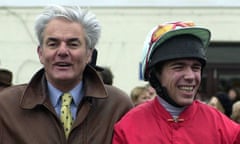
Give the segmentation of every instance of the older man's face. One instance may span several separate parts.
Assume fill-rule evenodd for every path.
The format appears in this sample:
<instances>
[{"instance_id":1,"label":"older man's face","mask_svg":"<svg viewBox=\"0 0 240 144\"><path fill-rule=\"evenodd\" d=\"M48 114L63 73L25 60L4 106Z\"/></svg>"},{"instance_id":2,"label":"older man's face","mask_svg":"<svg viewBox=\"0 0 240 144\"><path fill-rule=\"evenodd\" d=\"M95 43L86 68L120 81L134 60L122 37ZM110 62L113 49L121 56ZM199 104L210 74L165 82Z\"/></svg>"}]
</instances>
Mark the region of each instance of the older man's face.
<instances>
[{"instance_id":1,"label":"older man's face","mask_svg":"<svg viewBox=\"0 0 240 144\"><path fill-rule=\"evenodd\" d=\"M47 80L51 82L54 86L60 89L70 89L74 87L78 82L82 80L83 72L87 63L89 63L91 56L92 50L87 49L85 39L85 33L82 26L75 22L71 22L65 19L61 18L57 18L52 20L48 23L44 32L43 46L38 49L38 54L41 62L44 66L46 73Z\"/></svg>"}]
</instances>

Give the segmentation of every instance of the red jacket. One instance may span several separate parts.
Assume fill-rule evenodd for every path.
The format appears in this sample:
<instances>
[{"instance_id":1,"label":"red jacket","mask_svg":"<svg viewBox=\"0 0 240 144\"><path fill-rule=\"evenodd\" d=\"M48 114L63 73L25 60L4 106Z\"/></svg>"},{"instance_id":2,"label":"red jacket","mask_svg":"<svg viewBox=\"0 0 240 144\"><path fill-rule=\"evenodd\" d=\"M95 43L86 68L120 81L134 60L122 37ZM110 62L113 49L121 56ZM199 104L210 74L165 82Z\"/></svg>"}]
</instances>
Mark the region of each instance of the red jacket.
<instances>
[{"instance_id":1,"label":"red jacket","mask_svg":"<svg viewBox=\"0 0 240 144\"><path fill-rule=\"evenodd\" d=\"M156 97L154 100L141 105L133 109L124 116L115 126L114 131L113 144L204 144L240 144L240 129L239 125L234 122L227 117L223 114L219 112L215 109L209 106L198 101L195 101L192 105L187 108L180 114L178 122L174 122L169 112L167 112L164 108L159 102Z\"/></svg>"}]
</instances>

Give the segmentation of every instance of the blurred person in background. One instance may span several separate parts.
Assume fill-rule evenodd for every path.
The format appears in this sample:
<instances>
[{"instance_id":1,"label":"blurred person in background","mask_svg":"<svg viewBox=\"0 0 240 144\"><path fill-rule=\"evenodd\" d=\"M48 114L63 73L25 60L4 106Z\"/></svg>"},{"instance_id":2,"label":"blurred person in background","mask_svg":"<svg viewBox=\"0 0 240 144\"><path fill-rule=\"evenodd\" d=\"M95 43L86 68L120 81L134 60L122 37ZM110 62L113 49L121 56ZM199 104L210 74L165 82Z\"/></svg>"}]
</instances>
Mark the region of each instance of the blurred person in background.
<instances>
[{"instance_id":1,"label":"blurred person in background","mask_svg":"<svg viewBox=\"0 0 240 144\"><path fill-rule=\"evenodd\" d=\"M233 103L232 110L231 119L240 124L240 101L237 101Z\"/></svg>"},{"instance_id":2,"label":"blurred person in background","mask_svg":"<svg viewBox=\"0 0 240 144\"><path fill-rule=\"evenodd\" d=\"M99 66L95 63L97 63L97 59L98 53L97 49L94 49L92 55L91 62L89 63L92 67L96 68L95 69L98 73L102 79L104 83L105 84L109 85L113 85L113 77L114 77L112 72L110 68L109 67L105 67Z\"/></svg>"},{"instance_id":3,"label":"blurred person in background","mask_svg":"<svg viewBox=\"0 0 240 144\"><path fill-rule=\"evenodd\" d=\"M137 106L149 100L151 100L152 97L150 96L148 90L147 91L146 87L142 86L138 86L134 87L131 91L130 96L134 105Z\"/></svg>"},{"instance_id":4,"label":"blurred person in background","mask_svg":"<svg viewBox=\"0 0 240 144\"><path fill-rule=\"evenodd\" d=\"M103 70L98 72L102 79L105 84L109 85L113 85L113 79L114 77L112 72L110 68L108 67L103 67L102 66Z\"/></svg>"},{"instance_id":5,"label":"blurred person in background","mask_svg":"<svg viewBox=\"0 0 240 144\"><path fill-rule=\"evenodd\" d=\"M6 88L12 85L12 82L13 76L12 72L7 69L5 69L1 68L0 71L0 91L1 91Z\"/></svg>"},{"instance_id":6,"label":"blurred person in background","mask_svg":"<svg viewBox=\"0 0 240 144\"><path fill-rule=\"evenodd\" d=\"M147 90L149 94L151 99L154 99L155 95L156 97L157 95L156 91L149 83L145 85L145 87Z\"/></svg>"},{"instance_id":7,"label":"blurred person in background","mask_svg":"<svg viewBox=\"0 0 240 144\"><path fill-rule=\"evenodd\" d=\"M228 95L230 99L232 102L233 103L240 100L240 88L238 87L231 87L228 91Z\"/></svg>"},{"instance_id":8,"label":"blurred person in background","mask_svg":"<svg viewBox=\"0 0 240 144\"><path fill-rule=\"evenodd\" d=\"M218 92L213 96L212 96L208 103L208 104L212 106L223 113L229 117L231 116L232 110L232 103L227 94L228 93L222 92Z\"/></svg>"}]
</instances>

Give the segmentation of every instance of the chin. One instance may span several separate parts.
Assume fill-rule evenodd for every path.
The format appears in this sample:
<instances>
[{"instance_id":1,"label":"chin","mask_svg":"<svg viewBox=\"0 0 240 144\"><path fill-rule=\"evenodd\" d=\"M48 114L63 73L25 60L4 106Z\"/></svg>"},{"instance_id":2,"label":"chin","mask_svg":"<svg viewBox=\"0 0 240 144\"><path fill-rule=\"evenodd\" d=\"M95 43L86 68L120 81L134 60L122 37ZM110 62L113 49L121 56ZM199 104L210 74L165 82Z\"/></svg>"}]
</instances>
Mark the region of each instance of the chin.
<instances>
[{"instance_id":1,"label":"chin","mask_svg":"<svg viewBox=\"0 0 240 144\"><path fill-rule=\"evenodd\" d=\"M65 81L72 80L74 78L64 75L66 76L59 76L55 77L55 80L60 81Z\"/></svg>"},{"instance_id":2,"label":"chin","mask_svg":"<svg viewBox=\"0 0 240 144\"><path fill-rule=\"evenodd\" d=\"M179 105L183 106L187 106L192 104L194 100L192 97L191 99L189 98L185 99L187 98L183 99L179 101Z\"/></svg>"}]
</instances>

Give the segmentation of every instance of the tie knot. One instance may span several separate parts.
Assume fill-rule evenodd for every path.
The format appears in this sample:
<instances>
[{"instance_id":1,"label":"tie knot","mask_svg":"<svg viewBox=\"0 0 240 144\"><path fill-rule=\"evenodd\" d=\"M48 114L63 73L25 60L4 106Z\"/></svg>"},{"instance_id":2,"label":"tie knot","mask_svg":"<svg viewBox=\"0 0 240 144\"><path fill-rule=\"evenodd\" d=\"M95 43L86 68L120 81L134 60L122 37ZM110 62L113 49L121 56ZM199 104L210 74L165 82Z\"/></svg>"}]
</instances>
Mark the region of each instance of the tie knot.
<instances>
[{"instance_id":1,"label":"tie knot","mask_svg":"<svg viewBox=\"0 0 240 144\"><path fill-rule=\"evenodd\" d=\"M62 106L69 106L70 105L72 100L72 95L71 97L70 93L64 93L62 96Z\"/></svg>"}]
</instances>

